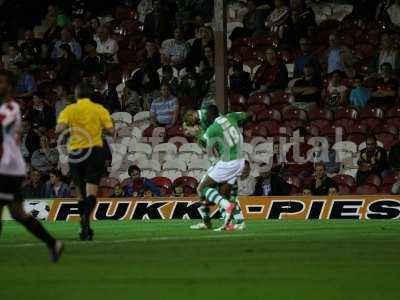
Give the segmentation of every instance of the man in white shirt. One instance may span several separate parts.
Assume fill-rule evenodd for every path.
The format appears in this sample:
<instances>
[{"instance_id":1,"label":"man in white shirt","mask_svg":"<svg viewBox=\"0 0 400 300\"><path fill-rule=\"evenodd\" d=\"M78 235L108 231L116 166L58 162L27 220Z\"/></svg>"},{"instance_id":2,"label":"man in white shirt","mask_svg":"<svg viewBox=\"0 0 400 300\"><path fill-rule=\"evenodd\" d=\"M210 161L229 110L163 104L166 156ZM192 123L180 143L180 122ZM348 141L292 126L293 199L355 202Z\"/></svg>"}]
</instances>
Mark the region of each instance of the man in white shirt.
<instances>
[{"instance_id":1,"label":"man in white shirt","mask_svg":"<svg viewBox=\"0 0 400 300\"><path fill-rule=\"evenodd\" d=\"M241 196L249 196L254 194L255 188L256 180L254 177L250 176L250 163L246 159L244 168L241 176L239 177L238 182L238 195Z\"/></svg>"},{"instance_id":2,"label":"man in white shirt","mask_svg":"<svg viewBox=\"0 0 400 300\"><path fill-rule=\"evenodd\" d=\"M118 58L117 54L119 49L117 41L111 38L110 35L110 31L108 27L104 26L100 26L97 30L97 36L93 39L97 42L97 47L96 52L104 58L106 62L113 63L118 63Z\"/></svg>"},{"instance_id":3,"label":"man in white shirt","mask_svg":"<svg viewBox=\"0 0 400 300\"><path fill-rule=\"evenodd\" d=\"M174 32L174 38L166 40L162 43L160 53L166 57L170 62L171 65L179 69L182 67L185 62L189 49L187 43L184 41L182 29L177 27Z\"/></svg>"}]
</instances>

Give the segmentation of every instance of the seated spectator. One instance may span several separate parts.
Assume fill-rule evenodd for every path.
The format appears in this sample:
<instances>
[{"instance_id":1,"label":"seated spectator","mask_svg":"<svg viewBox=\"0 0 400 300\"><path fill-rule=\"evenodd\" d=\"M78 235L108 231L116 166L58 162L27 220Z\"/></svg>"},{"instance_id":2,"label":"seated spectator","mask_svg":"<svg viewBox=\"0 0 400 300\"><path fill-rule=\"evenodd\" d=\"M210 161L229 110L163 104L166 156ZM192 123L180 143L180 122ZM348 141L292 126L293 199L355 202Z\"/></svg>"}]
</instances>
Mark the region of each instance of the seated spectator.
<instances>
[{"instance_id":1,"label":"seated spectator","mask_svg":"<svg viewBox=\"0 0 400 300\"><path fill-rule=\"evenodd\" d=\"M139 112L143 111L142 99L139 93L140 89L140 88L134 80L129 80L125 83L125 87L123 92L122 99L123 106L125 111L129 113L133 116Z\"/></svg>"},{"instance_id":2,"label":"seated spectator","mask_svg":"<svg viewBox=\"0 0 400 300\"><path fill-rule=\"evenodd\" d=\"M55 115L52 109L48 104L44 102L42 95L36 92L33 97L32 106L28 113L28 118L34 128L41 128L50 129L54 128L55 124Z\"/></svg>"},{"instance_id":3,"label":"seated spectator","mask_svg":"<svg viewBox=\"0 0 400 300\"><path fill-rule=\"evenodd\" d=\"M209 46L208 46L204 48L204 56L200 63L200 73L204 73L202 72L207 69L212 69L214 74L214 51L213 47Z\"/></svg>"},{"instance_id":4,"label":"seated spectator","mask_svg":"<svg viewBox=\"0 0 400 300\"><path fill-rule=\"evenodd\" d=\"M364 161L359 160L357 163L358 165L358 169L356 175L356 182L357 186L361 186L365 184L368 177L373 174L372 171L371 165L368 161L362 160Z\"/></svg>"},{"instance_id":5,"label":"seated spectator","mask_svg":"<svg viewBox=\"0 0 400 300\"><path fill-rule=\"evenodd\" d=\"M322 84L320 80L316 74L315 76L313 65L307 63L304 67L304 77L296 81L292 89L292 92L294 96L294 101L293 105L299 108L306 110L310 110L317 105L321 105L321 100Z\"/></svg>"},{"instance_id":6,"label":"seated spectator","mask_svg":"<svg viewBox=\"0 0 400 300\"><path fill-rule=\"evenodd\" d=\"M173 69L170 65L164 65L162 68L162 74L161 85L166 84L170 85L171 89L171 93L173 96L177 96L178 92L178 80L175 76L174 78Z\"/></svg>"},{"instance_id":7,"label":"seated spectator","mask_svg":"<svg viewBox=\"0 0 400 300\"><path fill-rule=\"evenodd\" d=\"M16 97L19 98L29 98L37 91L37 87L36 82L34 77L31 73L29 69L29 65L26 64L22 62L18 62L13 65L14 66L12 70L15 74L17 78L16 93Z\"/></svg>"},{"instance_id":8,"label":"seated spectator","mask_svg":"<svg viewBox=\"0 0 400 300\"><path fill-rule=\"evenodd\" d=\"M371 91L363 86L363 82L364 80L362 76L361 75L357 75L354 81L353 88L350 93L349 99L350 103L350 105L357 108L361 108L365 107L370 99L371 95Z\"/></svg>"},{"instance_id":9,"label":"seated spectator","mask_svg":"<svg viewBox=\"0 0 400 300\"><path fill-rule=\"evenodd\" d=\"M144 20L143 29L144 36L147 38L158 39L156 40L163 41L172 37L173 30L172 26L168 12L164 9L159 0L153 0L153 10L151 13L147 14Z\"/></svg>"},{"instance_id":10,"label":"seated spectator","mask_svg":"<svg viewBox=\"0 0 400 300\"><path fill-rule=\"evenodd\" d=\"M250 176L250 164L246 159L244 168L242 174L239 178L237 183L238 185L238 195L241 196L250 196L254 194L255 192L256 179L254 177Z\"/></svg>"},{"instance_id":11,"label":"seated spectator","mask_svg":"<svg viewBox=\"0 0 400 300\"><path fill-rule=\"evenodd\" d=\"M161 194L161 192L158 186L156 185L149 179L141 177L141 171L139 167L133 165L129 167L128 171L128 175L129 175L131 180L128 185L125 186L124 191L125 197L133 197L144 196L144 190L147 189L151 191L151 193L159 197Z\"/></svg>"},{"instance_id":12,"label":"seated spectator","mask_svg":"<svg viewBox=\"0 0 400 300\"><path fill-rule=\"evenodd\" d=\"M192 66L199 66L202 59L203 59L206 46L207 47L214 47L213 32L211 28L206 26L204 26L200 28L199 32L200 38L194 40L193 44L190 49L187 58L187 66L191 65Z\"/></svg>"},{"instance_id":13,"label":"seated spectator","mask_svg":"<svg viewBox=\"0 0 400 300\"><path fill-rule=\"evenodd\" d=\"M57 148L50 148L49 141L46 136L41 136L40 141L40 149L36 150L32 155L31 162L32 167L38 171L43 175L47 175L49 172L57 167L59 160L59 154Z\"/></svg>"},{"instance_id":14,"label":"seated spectator","mask_svg":"<svg viewBox=\"0 0 400 300\"><path fill-rule=\"evenodd\" d=\"M389 63L385 63L381 65L382 74L381 77L377 80L375 89L372 94L371 103L373 105L381 107L391 107L395 105L397 101L397 98L399 94L399 84L397 79L393 77L392 72L392 67Z\"/></svg>"},{"instance_id":15,"label":"seated spectator","mask_svg":"<svg viewBox=\"0 0 400 300\"><path fill-rule=\"evenodd\" d=\"M294 47L293 42L294 38L293 31L293 26L289 8L287 4L289 4L284 0L275 0L275 7L273 11L269 15L265 23L265 27L273 34L277 35L280 41L280 45L284 47Z\"/></svg>"},{"instance_id":16,"label":"seated spectator","mask_svg":"<svg viewBox=\"0 0 400 300\"><path fill-rule=\"evenodd\" d=\"M371 71L381 74L383 73L381 66L385 63L390 64L394 70L394 75L399 75L400 71L400 52L395 45L397 44L395 42L388 33L384 33L381 37L380 47L375 56L372 62Z\"/></svg>"},{"instance_id":17,"label":"seated spectator","mask_svg":"<svg viewBox=\"0 0 400 300\"><path fill-rule=\"evenodd\" d=\"M346 72L348 68L350 68L354 65L356 61L352 54L351 50L347 47L341 44L340 39L336 33L329 34L329 48L326 55L327 73L330 74L335 71L339 71Z\"/></svg>"},{"instance_id":18,"label":"seated spectator","mask_svg":"<svg viewBox=\"0 0 400 300\"><path fill-rule=\"evenodd\" d=\"M252 88L251 77L249 73L244 71L243 68L243 64L239 62L235 62L233 65L233 71L231 75L229 76L230 90L233 93L242 95L247 98L251 92Z\"/></svg>"},{"instance_id":19,"label":"seated spectator","mask_svg":"<svg viewBox=\"0 0 400 300\"><path fill-rule=\"evenodd\" d=\"M46 189L45 185L41 180L41 176L39 172L35 170L32 170L29 175L29 182L22 187L22 197L25 199L40 199L45 197L45 189Z\"/></svg>"},{"instance_id":20,"label":"seated spectator","mask_svg":"<svg viewBox=\"0 0 400 300\"><path fill-rule=\"evenodd\" d=\"M100 73L104 70L104 66L102 62L101 56L97 54L97 44L94 40L90 40L85 44L85 48L84 49L86 54L83 59L82 64L83 77L90 77L96 74Z\"/></svg>"},{"instance_id":21,"label":"seated spectator","mask_svg":"<svg viewBox=\"0 0 400 300\"><path fill-rule=\"evenodd\" d=\"M82 50L80 45L75 39L73 36L72 30L69 28L63 28L61 32L61 39L57 41L56 42L55 44L51 55L52 59L56 60L62 56L62 51L60 48L61 45L65 45L65 44L69 45L70 49L70 50L78 60L80 60L82 56Z\"/></svg>"},{"instance_id":22,"label":"seated spectator","mask_svg":"<svg viewBox=\"0 0 400 300\"><path fill-rule=\"evenodd\" d=\"M310 186L311 194L315 196L327 196L331 188L335 188L337 191L337 185L335 181L327 176L326 171L325 165L323 163L319 163L315 165L314 170L314 179Z\"/></svg>"},{"instance_id":23,"label":"seated spectator","mask_svg":"<svg viewBox=\"0 0 400 300\"><path fill-rule=\"evenodd\" d=\"M186 73L182 79L179 86L179 96L182 97L191 97L191 98L196 100L203 97L205 94L205 90L206 88L204 80L201 77L196 71L196 68L192 66L188 66L186 69Z\"/></svg>"},{"instance_id":24,"label":"seated spectator","mask_svg":"<svg viewBox=\"0 0 400 300\"><path fill-rule=\"evenodd\" d=\"M400 27L400 0L396 0L387 8L386 12L389 18L391 23L396 27Z\"/></svg>"},{"instance_id":25,"label":"seated spectator","mask_svg":"<svg viewBox=\"0 0 400 300\"><path fill-rule=\"evenodd\" d=\"M172 96L170 87L167 83L161 86L161 96L157 99L155 99L151 105L150 112L151 124L155 127L160 126L168 128L172 127L176 124L178 116L179 109L178 104L176 97Z\"/></svg>"},{"instance_id":26,"label":"seated spectator","mask_svg":"<svg viewBox=\"0 0 400 300\"><path fill-rule=\"evenodd\" d=\"M96 47L97 54L101 56L105 63L118 63L118 55L117 57L119 47L117 41L112 38L111 39L110 30L107 26L100 26L97 30L97 36L93 39L95 40L97 44L97 49Z\"/></svg>"},{"instance_id":27,"label":"seated spectator","mask_svg":"<svg viewBox=\"0 0 400 300\"><path fill-rule=\"evenodd\" d=\"M290 194L291 190L291 186L282 178L274 172L272 172L271 166L265 163L262 163L259 168L260 176L256 180L254 196L286 196Z\"/></svg>"},{"instance_id":28,"label":"seated spectator","mask_svg":"<svg viewBox=\"0 0 400 300\"><path fill-rule=\"evenodd\" d=\"M23 57L19 51L17 46L13 44L12 44L8 46L7 50L7 54L6 54L1 57L1 61L2 67L6 70L10 70L13 65L18 62L22 62L23 61Z\"/></svg>"},{"instance_id":29,"label":"seated spectator","mask_svg":"<svg viewBox=\"0 0 400 300\"><path fill-rule=\"evenodd\" d=\"M56 84L54 91L57 95L57 99L54 106L54 110L56 119L57 120L60 113L60 112L64 110L66 106L71 102L68 98L70 94L70 86L67 84L60 82Z\"/></svg>"},{"instance_id":30,"label":"seated spectator","mask_svg":"<svg viewBox=\"0 0 400 300\"><path fill-rule=\"evenodd\" d=\"M62 181L62 176L63 178L61 171L57 170L52 170L50 173L50 178L46 185L45 194L45 198L66 198L71 197L71 193L69 185Z\"/></svg>"},{"instance_id":31,"label":"seated spectator","mask_svg":"<svg viewBox=\"0 0 400 300\"><path fill-rule=\"evenodd\" d=\"M146 61L141 68L137 71L135 73L132 77L132 79L139 88L140 86L140 93L144 98L147 94L152 96L159 93L160 87L160 79L157 70L152 67L153 66ZM146 108L146 103L144 105Z\"/></svg>"},{"instance_id":32,"label":"seated spectator","mask_svg":"<svg viewBox=\"0 0 400 300\"><path fill-rule=\"evenodd\" d=\"M286 89L288 82L288 72L285 63L277 56L276 48L268 47L265 52L266 60L260 67L257 71L254 77L254 85L257 92L268 93Z\"/></svg>"},{"instance_id":33,"label":"seated spectator","mask_svg":"<svg viewBox=\"0 0 400 300\"><path fill-rule=\"evenodd\" d=\"M174 197L185 197L184 190L184 188L182 184L176 184L178 185L173 185L173 187L172 188Z\"/></svg>"},{"instance_id":34,"label":"seated spectator","mask_svg":"<svg viewBox=\"0 0 400 300\"><path fill-rule=\"evenodd\" d=\"M104 107L111 113L121 111L121 104L119 100L118 94L115 87L108 83L107 79L104 74L99 73L93 76L95 91L101 95L101 102Z\"/></svg>"},{"instance_id":35,"label":"seated spectator","mask_svg":"<svg viewBox=\"0 0 400 300\"><path fill-rule=\"evenodd\" d=\"M37 59L40 59L41 49L41 43L39 40L35 39L34 34L32 30L26 30L24 34L24 40L20 46L21 52L25 60L32 63L35 63Z\"/></svg>"},{"instance_id":36,"label":"seated spectator","mask_svg":"<svg viewBox=\"0 0 400 300\"><path fill-rule=\"evenodd\" d=\"M321 78L322 69L319 62L318 58L314 55L312 54L312 50L311 48L312 44L309 38L301 38L299 42L300 48L300 55L295 58L294 67L294 72L293 76L294 78L298 78L304 75L304 69L305 65L312 65L314 74L315 77L319 79Z\"/></svg>"},{"instance_id":37,"label":"seated spectator","mask_svg":"<svg viewBox=\"0 0 400 300\"><path fill-rule=\"evenodd\" d=\"M145 48L144 57L145 63L149 65L156 70L161 66L161 56L159 50L155 41L151 39L147 39L146 41Z\"/></svg>"},{"instance_id":38,"label":"seated spectator","mask_svg":"<svg viewBox=\"0 0 400 300\"><path fill-rule=\"evenodd\" d=\"M36 150L40 149L40 136L44 134L43 133L36 124L36 127L31 126L31 124L26 118L22 120L22 129L23 127L22 137L21 141L22 141L21 145L27 152L25 157L27 161L30 161L32 155Z\"/></svg>"},{"instance_id":39,"label":"seated spectator","mask_svg":"<svg viewBox=\"0 0 400 300\"><path fill-rule=\"evenodd\" d=\"M72 85L77 84L80 80L80 65L76 59L75 55L71 51L71 47L67 44L63 44L59 46L59 56L56 60L56 64L55 69L57 76L57 80L60 81L65 82Z\"/></svg>"},{"instance_id":40,"label":"seated spectator","mask_svg":"<svg viewBox=\"0 0 400 300\"><path fill-rule=\"evenodd\" d=\"M165 56L172 66L178 69L183 68L189 51L189 47L183 38L183 32L182 28L177 27L174 32L174 38L166 40L162 42L161 47L160 53Z\"/></svg>"},{"instance_id":41,"label":"seated spectator","mask_svg":"<svg viewBox=\"0 0 400 300\"><path fill-rule=\"evenodd\" d=\"M114 188L112 197L118 198L122 198L125 197L124 189L122 188L121 183L120 185L119 183L115 185Z\"/></svg>"},{"instance_id":42,"label":"seated spectator","mask_svg":"<svg viewBox=\"0 0 400 300\"><path fill-rule=\"evenodd\" d=\"M72 23L73 32L76 39L80 45L85 45L88 41L92 40L93 36L91 30L84 26L84 23L81 17L77 16L78 17L75 17Z\"/></svg>"},{"instance_id":43,"label":"seated spectator","mask_svg":"<svg viewBox=\"0 0 400 300\"><path fill-rule=\"evenodd\" d=\"M332 76L327 88L323 91L324 107L334 110L341 106L346 105L347 101L348 88L344 85L342 83L343 76L341 71L333 71Z\"/></svg>"},{"instance_id":44,"label":"seated spectator","mask_svg":"<svg viewBox=\"0 0 400 300\"><path fill-rule=\"evenodd\" d=\"M376 175L381 176L382 172L387 169L388 163L387 158L387 154L385 149L377 145L377 141L375 136L371 135L366 138L366 148L359 152L359 162L366 162L370 164L372 174Z\"/></svg>"}]
</instances>

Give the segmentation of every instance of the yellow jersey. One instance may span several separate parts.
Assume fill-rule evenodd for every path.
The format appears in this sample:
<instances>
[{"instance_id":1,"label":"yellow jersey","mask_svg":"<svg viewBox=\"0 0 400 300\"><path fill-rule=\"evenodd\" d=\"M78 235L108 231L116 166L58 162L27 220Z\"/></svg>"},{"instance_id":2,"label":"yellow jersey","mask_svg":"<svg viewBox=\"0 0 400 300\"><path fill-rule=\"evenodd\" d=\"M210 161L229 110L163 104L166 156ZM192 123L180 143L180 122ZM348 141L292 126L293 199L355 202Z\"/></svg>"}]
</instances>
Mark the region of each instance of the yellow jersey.
<instances>
[{"instance_id":1,"label":"yellow jersey","mask_svg":"<svg viewBox=\"0 0 400 300\"><path fill-rule=\"evenodd\" d=\"M85 98L83 99L78 99L76 103L68 105L60 114L57 123L60 124L66 124L69 128L70 138L68 147L70 151L95 147L103 147L103 139L102 137L103 129L113 129L113 124L110 113L101 105L93 102L89 99Z\"/></svg>"}]
</instances>

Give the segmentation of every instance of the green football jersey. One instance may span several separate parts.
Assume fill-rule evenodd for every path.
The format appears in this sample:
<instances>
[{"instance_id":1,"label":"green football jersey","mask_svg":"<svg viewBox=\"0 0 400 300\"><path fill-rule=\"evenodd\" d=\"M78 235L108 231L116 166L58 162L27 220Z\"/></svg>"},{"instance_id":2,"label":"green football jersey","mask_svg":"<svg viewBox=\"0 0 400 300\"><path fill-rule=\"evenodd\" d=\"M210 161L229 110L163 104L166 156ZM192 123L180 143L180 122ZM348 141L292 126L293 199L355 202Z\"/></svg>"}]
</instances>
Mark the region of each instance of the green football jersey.
<instances>
[{"instance_id":1,"label":"green football jersey","mask_svg":"<svg viewBox=\"0 0 400 300\"><path fill-rule=\"evenodd\" d=\"M248 118L249 114L242 112L232 112L217 118L212 125L208 127L206 131L202 136L200 142L204 144L209 149L216 149L220 160L225 161L230 161L239 159L241 154L241 146L243 142L243 138L238 124L242 121Z\"/></svg>"}]
</instances>

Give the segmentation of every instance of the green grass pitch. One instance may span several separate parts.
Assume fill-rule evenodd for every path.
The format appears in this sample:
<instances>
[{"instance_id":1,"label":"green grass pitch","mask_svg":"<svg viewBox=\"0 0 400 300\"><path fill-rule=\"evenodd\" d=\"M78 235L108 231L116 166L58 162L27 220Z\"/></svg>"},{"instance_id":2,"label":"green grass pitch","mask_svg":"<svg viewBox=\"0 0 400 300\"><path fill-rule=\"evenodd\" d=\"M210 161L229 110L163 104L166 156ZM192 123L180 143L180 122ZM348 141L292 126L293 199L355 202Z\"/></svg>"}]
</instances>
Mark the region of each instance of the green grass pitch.
<instances>
[{"instance_id":1,"label":"green grass pitch","mask_svg":"<svg viewBox=\"0 0 400 300\"><path fill-rule=\"evenodd\" d=\"M247 231L233 233L208 231L194 232L187 227L195 221L95 222L94 227L96 233L95 242L77 242L78 223L47 223L46 227L66 242L66 252L58 265L49 264L46 249L14 222L4 222L0 245L0 300L29 299L105 299L109 300L120 299L202 299L278 299L283 300L344 299L399 299L400 257L400 223L396 221L249 221Z\"/></svg>"}]
</instances>

